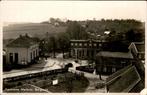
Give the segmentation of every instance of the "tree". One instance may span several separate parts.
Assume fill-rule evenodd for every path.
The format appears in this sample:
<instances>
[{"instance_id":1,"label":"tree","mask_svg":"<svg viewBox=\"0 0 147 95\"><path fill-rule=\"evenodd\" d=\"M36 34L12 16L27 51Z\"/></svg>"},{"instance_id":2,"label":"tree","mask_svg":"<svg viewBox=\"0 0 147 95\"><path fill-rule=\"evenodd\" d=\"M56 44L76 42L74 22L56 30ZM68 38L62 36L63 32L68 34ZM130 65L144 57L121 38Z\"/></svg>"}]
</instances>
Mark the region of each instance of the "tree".
<instances>
[{"instance_id":1,"label":"tree","mask_svg":"<svg viewBox=\"0 0 147 95\"><path fill-rule=\"evenodd\" d=\"M128 51L128 44L126 42L124 35L124 33L116 33L116 31L114 30L111 32L110 33L106 39L108 43L106 49L105 47L106 50L115 51L124 51L122 52L127 51Z\"/></svg>"},{"instance_id":2,"label":"tree","mask_svg":"<svg viewBox=\"0 0 147 95\"><path fill-rule=\"evenodd\" d=\"M50 39L50 44L53 52L53 56L55 59L55 52L57 47L56 43L56 39L55 36L51 36Z\"/></svg>"},{"instance_id":3,"label":"tree","mask_svg":"<svg viewBox=\"0 0 147 95\"><path fill-rule=\"evenodd\" d=\"M60 50L62 50L63 56L64 59L64 52L65 50L69 50L69 42L70 44L69 40L70 42L69 34L65 33L60 33L58 36L58 41Z\"/></svg>"},{"instance_id":4,"label":"tree","mask_svg":"<svg viewBox=\"0 0 147 95\"><path fill-rule=\"evenodd\" d=\"M129 30L126 34L126 41L127 39L130 43L131 42L135 41L135 33L133 29Z\"/></svg>"},{"instance_id":5,"label":"tree","mask_svg":"<svg viewBox=\"0 0 147 95\"><path fill-rule=\"evenodd\" d=\"M139 42L144 41L144 36L145 38L144 31L143 29L130 29L130 30L126 32L126 40L130 42Z\"/></svg>"},{"instance_id":6,"label":"tree","mask_svg":"<svg viewBox=\"0 0 147 95\"><path fill-rule=\"evenodd\" d=\"M78 22L74 21L69 21L68 24L68 26L66 31L69 35L71 40L72 39L77 39L75 40L83 39L87 39L88 38L88 34L85 30L85 28L81 26Z\"/></svg>"}]
</instances>

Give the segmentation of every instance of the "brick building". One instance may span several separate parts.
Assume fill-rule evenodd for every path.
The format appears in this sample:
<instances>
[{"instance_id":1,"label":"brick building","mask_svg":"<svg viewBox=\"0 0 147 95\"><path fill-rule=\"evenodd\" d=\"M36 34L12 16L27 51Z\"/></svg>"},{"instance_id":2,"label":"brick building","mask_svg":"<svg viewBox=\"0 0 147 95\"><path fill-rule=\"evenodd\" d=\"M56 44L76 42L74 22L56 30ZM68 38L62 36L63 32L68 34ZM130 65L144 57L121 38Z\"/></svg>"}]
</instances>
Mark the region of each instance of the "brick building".
<instances>
[{"instance_id":1,"label":"brick building","mask_svg":"<svg viewBox=\"0 0 147 95\"><path fill-rule=\"evenodd\" d=\"M78 59L82 59L95 58L95 56L102 48L105 44L107 42L98 40L94 40L90 39L92 40L70 40L70 53L71 57Z\"/></svg>"}]
</instances>

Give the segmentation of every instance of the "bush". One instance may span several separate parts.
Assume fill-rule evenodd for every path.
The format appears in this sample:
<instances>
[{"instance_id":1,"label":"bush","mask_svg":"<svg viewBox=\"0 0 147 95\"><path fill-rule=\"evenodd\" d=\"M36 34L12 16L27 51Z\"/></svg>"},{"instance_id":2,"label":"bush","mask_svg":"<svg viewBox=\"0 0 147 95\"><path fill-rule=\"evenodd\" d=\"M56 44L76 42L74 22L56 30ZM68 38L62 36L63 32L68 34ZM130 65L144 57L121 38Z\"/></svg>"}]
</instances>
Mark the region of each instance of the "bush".
<instances>
[{"instance_id":1,"label":"bush","mask_svg":"<svg viewBox=\"0 0 147 95\"><path fill-rule=\"evenodd\" d=\"M18 82L17 85L18 86L22 85L22 82Z\"/></svg>"},{"instance_id":2,"label":"bush","mask_svg":"<svg viewBox=\"0 0 147 95\"><path fill-rule=\"evenodd\" d=\"M33 81L35 84L36 80L36 79L34 79Z\"/></svg>"},{"instance_id":3,"label":"bush","mask_svg":"<svg viewBox=\"0 0 147 95\"><path fill-rule=\"evenodd\" d=\"M97 83L95 87L97 89L103 88L105 85L104 83Z\"/></svg>"}]
</instances>

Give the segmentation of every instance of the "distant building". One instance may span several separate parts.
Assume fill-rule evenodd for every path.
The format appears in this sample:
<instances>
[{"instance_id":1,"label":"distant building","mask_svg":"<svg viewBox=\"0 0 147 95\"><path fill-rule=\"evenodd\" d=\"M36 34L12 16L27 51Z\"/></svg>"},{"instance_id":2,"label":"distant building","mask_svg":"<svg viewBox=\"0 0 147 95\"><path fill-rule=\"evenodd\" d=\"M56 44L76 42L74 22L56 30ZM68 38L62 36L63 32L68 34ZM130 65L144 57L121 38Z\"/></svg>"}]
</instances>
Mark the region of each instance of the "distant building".
<instances>
[{"instance_id":1,"label":"distant building","mask_svg":"<svg viewBox=\"0 0 147 95\"><path fill-rule=\"evenodd\" d=\"M134 57L140 59L138 60L144 61L145 59L145 46L144 42L132 42L129 47L129 49L132 53Z\"/></svg>"},{"instance_id":2,"label":"distant building","mask_svg":"<svg viewBox=\"0 0 147 95\"><path fill-rule=\"evenodd\" d=\"M21 34L19 37L8 44L6 45L7 63L11 64L15 64L26 65L34 61L39 55L39 45L36 39L34 38L29 37L27 34L23 36Z\"/></svg>"},{"instance_id":3,"label":"distant building","mask_svg":"<svg viewBox=\"0 0 147 95\"><path fill-rule=\"evenodd\" d=\"M135 66L131 65L130 65L126 67L122 69L121 69L118 71L109 76L106 80L106 88L107 92L112 93L126 93L131 92L138 93L142 90L144 89L144 85L145 85L142 79L141 78L141 77Z\"/></svg>"},{"instance_id":4,"label":"distant building","mask_svg":"<svg viewBox=\"0 0 147 95\"><path fill-rule=\"evenodd\" d=\"M125 67L129 65L130 64L132 64L133 58L133 54L132 56L131 52L119 52L103 51L99 51L101 52L97 53L96 58L96 70L97 74L101 73L102 74L111 74L119 70L120 69Z\"/></svg>"},{"instance_id":5,"label":"distant building","mask_svg":"<svg viewBox=\"0 0 147 95\"><path fill-rule=\"evenodd\" d=\"M95 58L95 56L102 48L105 44L106 42L105 41L95 40L70 40L70 53L71 57L79 59L82 59Z\"/></svg>"}]
</instances>

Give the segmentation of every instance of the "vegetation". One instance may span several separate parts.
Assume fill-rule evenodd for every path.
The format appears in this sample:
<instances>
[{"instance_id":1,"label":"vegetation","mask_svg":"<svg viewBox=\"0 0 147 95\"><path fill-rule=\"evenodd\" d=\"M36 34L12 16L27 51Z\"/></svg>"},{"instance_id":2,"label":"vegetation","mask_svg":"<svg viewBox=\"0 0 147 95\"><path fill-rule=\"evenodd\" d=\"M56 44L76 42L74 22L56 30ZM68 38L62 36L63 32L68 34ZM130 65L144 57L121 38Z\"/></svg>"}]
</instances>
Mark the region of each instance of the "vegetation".
<instances>
[{"instance_id":1,"label":"vegetation","mask_svg":"<svg viewBox=\"0 0 147 95\"><path fill-rule=\"evenodd\" d=\"M41 38L46 38L48 34L48 39L44 39L47 40L47 43L43 51L51 52L52 51L58 50L63 52L64 55L64 51L68 51L69 45L69 41L70 39L74 39L78 40L81 39L85 39L94 38L98 36L96 35L101 35L100 38L103 38L109 41L111 46L107 46L109 47L116 46L121 46L118 44L124 44L124 47L121 48L127 47L128 44L133 41L144 41L145 37L145 24L146 23L131 19L122 20L124 19L119 20L117 19L113 20L109 19L107 20L103 19L101 20L97 20L77 21L69 21L71 20L66 21L66 22L58 18L50 18L49 21L47 21L40 23L32 23L18 24L10 25L6 27L4 27L4 39L12 37L12 38L17 37L17 35L24 33L26 33L26 32L33 36L35 36ZM111 31L109 35L104 34L104 31ZM8 37L6 37L10 35L12 36ZM117 47L118 49L122 47ZM14 34L16 35L12 35L12 33Z\"/></svg>"},{"instance_id":2,"label":"vegetation","mask_svg":"<svg viewBox=\"0 0 147 95\"><path fill-rule=\"evenodd\" d=\"M88 39L88 34L85 30L85 28L80 25L77 21L69 21L68 24L68 26L66 31L69 35L71 40L72 39L80 40L83 39Z\"/></svg>"},{"instance_id":3,"label":"vegetation","mask_svg":"<svg viewBox=\"0 0 147 95\"><path fill-rule=\"evenodd\" d=\"M55 49L56 51L58 50L63 52L63 56L64 54L64 52L70 50L69 49L69 40L72 39L78 40L83 39L88 39L97 37L97 35L101 35L102 38L103 36L105 40L108 41L108 45L102 49L105 49L103 50L118 51L128 51L128 46L131 42L136 41L144 41L145 37L144 32L144 23L132 19L122 20L107 20L101 19L103 20L95 21L97 20L87 21L71 21L69 20L65 23L64 21L64 26L65 24L67 26L66 31L58 33L55 37L52 36L50 40L50 43L51 45L47 47L50 48L54 51ZM60 21L62 20L50 18L50 23L61 22L63 21ZM104 34L104 31L110 31L110 34L108 35ZM93 36L91 35L94 34ZM60 24L59 25L60 27Z\"/></svg>"},{"instance_id":4,"label":"vegetation","mask_svg":"<svg viewBox=\"0 0 147 95\"><path fill-rule=\"evenodd\" d=\"M58 92L84 92L89 85L89 82L87 78L82 75L75 74L68 72L66 73L58 74L54 75L44 76L42 77L32 78L24 80L15 81L11 82L4 82L4 92L7 87L7 89L12 88L17 88L15 89L19 88L23 89L23 86L25 90L26 85L25 87L24 85L25 83L25 85L30 84L34 85L47 90L53 92L57 93ZM57 85L53 85L52 82L54 79L58 79L58 83ZM30 87L30 89L34 89L32 88Z\"/></svg>"},{"instance_id":5,"label":"vegetation","mask_svg":"<svg viewBox=\"0 0 147 95\"><path fill-rule=\"evenodd\" d=\"M116 31L118 33L122 33L123 31L123 33L128 31L132 29L137 29L141 28L144 29L144 23L141 22L136 20L130 19L120 19L122 20L114 19L115 20L110 19L104 20L106 19L102 19L102 20L95 21L97 20L84 21L80 22L81 24L86 23L86 27L87 27L86 31L95 32L96 32L101 35L103 35L105 30Z\"/></svg>"}]
</instances>

